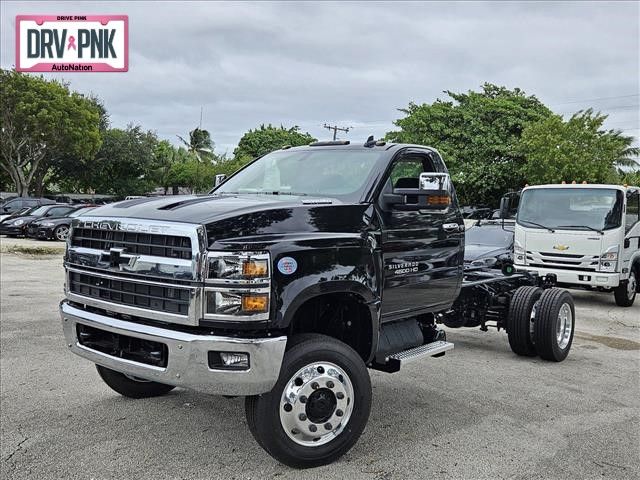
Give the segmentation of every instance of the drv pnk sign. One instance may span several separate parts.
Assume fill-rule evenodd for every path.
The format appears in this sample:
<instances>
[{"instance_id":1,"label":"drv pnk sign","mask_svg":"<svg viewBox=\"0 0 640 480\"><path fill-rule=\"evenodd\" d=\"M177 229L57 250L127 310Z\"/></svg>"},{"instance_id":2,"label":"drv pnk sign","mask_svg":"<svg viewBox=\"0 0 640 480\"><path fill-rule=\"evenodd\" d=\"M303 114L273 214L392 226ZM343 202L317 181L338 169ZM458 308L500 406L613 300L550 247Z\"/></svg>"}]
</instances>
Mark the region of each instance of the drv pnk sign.
<instances>
[{"instance_id":1,"label":"drv pnk sign","mask_svg":"<svg viewBox=\"0 0 640 480\"><path fill-rule=\"evenodd\" d=\"M128 15L92 15L82 16L60 15L17 15L16 20L16 70L25 72L128 72Z\"/></svg>"}]
</instances>

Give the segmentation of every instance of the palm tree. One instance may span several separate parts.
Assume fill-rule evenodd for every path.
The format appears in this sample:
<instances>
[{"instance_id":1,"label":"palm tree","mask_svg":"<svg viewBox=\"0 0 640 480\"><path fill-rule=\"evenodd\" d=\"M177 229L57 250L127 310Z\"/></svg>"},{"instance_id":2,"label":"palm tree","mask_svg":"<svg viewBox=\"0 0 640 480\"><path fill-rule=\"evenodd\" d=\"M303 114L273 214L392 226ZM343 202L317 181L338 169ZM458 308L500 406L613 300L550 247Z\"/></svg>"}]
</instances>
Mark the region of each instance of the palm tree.
<instances>
[{"instance_id":1,"label":"palm tree","mask_svg":"<svg viewBox=\"0 0 640 480\"><path fill-rule=\"evenodd\" d=\"M202 156L213 158L213 151L214 143L211 139L210 133L206 130L196 127L195 129L189 132L189 141L178 135L177 136L187 149L189 153L194 154L198 161L202 161Z\"/></svg>"}]
</instances>

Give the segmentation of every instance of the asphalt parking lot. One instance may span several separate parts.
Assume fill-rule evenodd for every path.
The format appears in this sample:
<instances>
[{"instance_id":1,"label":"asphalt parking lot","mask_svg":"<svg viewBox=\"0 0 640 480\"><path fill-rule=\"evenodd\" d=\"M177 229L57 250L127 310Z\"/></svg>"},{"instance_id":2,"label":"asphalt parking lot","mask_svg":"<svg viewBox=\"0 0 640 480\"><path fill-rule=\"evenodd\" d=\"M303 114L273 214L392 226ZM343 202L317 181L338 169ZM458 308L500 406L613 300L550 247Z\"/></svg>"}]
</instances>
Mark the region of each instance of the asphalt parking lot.
<instances>
[{"instance_id":1,"label":"asphalt parking lot","mask_svg":"<svg viewBox=\"0 0 640 480\"><path fill-rule=\"evenodd\" d=\"M494 331L450 330L449 337L457 346L443 358L415 362L396 375L372 372L374 399L369 425L357 445L336 464L300 473L277 463L255 444L244 419L243 399L224 399L177 389L165 397L134 401L118 395L101 382L93 365L67 352L64 344L56 305L62 297L63 274L61 256L32 257L1 253L0 384L1 474L6 479L111 478L322 478L379 479L436 478L493 479L640 478L640 303L626 310L615 306L612 294L573 292L577 307L577 332L569 359L559 364L516 357L509 349L506 335Z\"/></svg>"}]
</instances>

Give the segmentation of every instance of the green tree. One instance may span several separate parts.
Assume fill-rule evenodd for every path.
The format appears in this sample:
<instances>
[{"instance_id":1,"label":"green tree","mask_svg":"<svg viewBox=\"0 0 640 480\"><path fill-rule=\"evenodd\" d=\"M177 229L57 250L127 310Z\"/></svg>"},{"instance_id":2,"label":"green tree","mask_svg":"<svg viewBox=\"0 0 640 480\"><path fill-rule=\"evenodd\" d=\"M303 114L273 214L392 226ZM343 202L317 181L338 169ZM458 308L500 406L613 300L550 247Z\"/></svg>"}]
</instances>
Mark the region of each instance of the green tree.
<instances>
[{"instance_id":1,"label":"green tree","mask_svg":"<svg viewBox=\"0 0 640 480\"><path fill-rule=\"evenodd\" d=\"M172 169L177 160L177 153L175 148L166 140L162 140L157 145L154 151L154 160L152 169L150 172L149 178L153 181L154 185L162 187L166 196L169 188L174 186L176 183Z\"/></svg>"},{"instance_id":2,"label":"green tree","mask_svg":"<svg viewBox=\"0 0 640 480\"><path fill-rule=\"evenodd\" d=\"M565 122L558 114L528 125L522 134L520 150L527 160L523 169L529 184L558 183L562 181L586 181L590 183L605 183L618 182L620 178L616 167L637 165L633 158L637 157L639 149L632 146L633 137L625 136L619 131L601 129L607 116L589 109L575 114Z\"/></svg>"},{"instance_id":3,"label":"green tree","mask_svg":"<svg viewBox=\"0 0 640 480\"><path fill-rule=\"evenodd\" d=\"M446 101L438 99L434 103L420 105L413 103L401 111L407 116L394 122L399 130L388 133L386 137L390 141L428 145L437 148L447 163L459 195L464 203L487 204L496 204L505 191L523 186L525 182L522 171L526 159L519 149L519 140L525 127L531 123L551 116L552 112L534 96L529 96L517 88L512 90L487 83L483 85L480 92L457 93L446 91L451 100Z\"/></svg>"},{"instance_id":4,"label":"green tree","mask_svg":"<svg viewBox=\"0 0 640 480\"><path fill-rule=\"evenodd\" d=\"M204 193L210 190L213 186L216 169L214 162L206 159L199 159L195 154L184 149L180 148L177 152L177 161L173 163L170 173L174 185L187 188L193 193Z\"/></svg>"},{"instance_id":5,"label":"green tree","mask_svg":"<svg viewBox=\"0 0 640 480\"><path fill-rule=\"evenodd\" d=\"M43 160L41 170L34 178L34 188L36 192L41 192L52 185L56 186L60 191L71 192L89 193L94 191L96 184L100 182L99 176L102 172L95 163L95 155L88 157L79 157L63 147L61 151L48 153ZM93 103L100 115L99 130L102 138L110 125L109 115L102 101L96 97L89 97L88 100Z\"/></svg>"},{"instance_id":6,"label":"green tree","mask_svg":"<svg viewBox=\"0 0 640 480\"><path fill-rule=\"evenodd\" d=\"M94 183L96 190L102 193L109 193L117 196L138 195L146 193L155 186L152 174L155 160L155 154L158 143L157 135L150 131L143 131L140 126L129 125L126 129L111 128L105 132L102 145L93 164L96 173Z\"/></svg>"},{"instance_id":7,"label":"green tree","mask_svg":"<svg viewBox=\"0 0 640 480\"><path fill-rule=\"evenodd\" d=\"M92 158L101 144L100 125L100 113L94 102L80 94L70 91L66 85L55 81L48 81L43 78L22 74L13 70L0 70L0 165L10 176L20 197L28 194L35 176L39 174L44 178L43 160L55 161L63 152L82 159Z\"/></svg>"},{"instance_id":8,"label":"green tree","mask_svg":"<svg viewBox=\"0 0 640 480\"><path fill-rule=\"evenodd\" d=\"M177 136L189 153L193 154L198 160L212 159L214 156L214 144L208 131L197 127L193 130L189 132L189 141L185 140L182 136Z\"/></svg>"},{"instance_id":9,"label":"green tree","mask_svg":"<svg viewBox=\"0 0 640 480\"><path fill-rule=\"evenodd\" d=\"M619 170L620 180L621 178L621 183L631 186L640 186L640 169L636 169L630 170L625 171Z\"/></svg>"},{"instance_id":10,"label":"green tree","mask_svg":"<svg viewBox=\"0 0 640 480\"><path fill-rule=\"evenodd\" d=\"M295 126L287 129L281 125L279 128L271 125L266 126L263 124L258 128L246 132L241 138L236 149L234 151L234 157L246 163L251 160L288 145L289 146L295 146L306 145L317 140L308 133L301 132L299 127Z\"/></svg>"}]
</instances>

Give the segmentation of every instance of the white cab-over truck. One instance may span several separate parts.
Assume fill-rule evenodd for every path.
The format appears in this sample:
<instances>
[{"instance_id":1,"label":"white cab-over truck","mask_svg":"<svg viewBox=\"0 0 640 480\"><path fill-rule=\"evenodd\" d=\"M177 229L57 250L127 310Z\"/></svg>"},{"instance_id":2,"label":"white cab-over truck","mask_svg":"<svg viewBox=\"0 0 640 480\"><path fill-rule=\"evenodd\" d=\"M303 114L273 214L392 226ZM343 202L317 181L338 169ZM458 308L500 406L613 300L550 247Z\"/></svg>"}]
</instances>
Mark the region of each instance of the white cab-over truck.
<instances>
[{"instance_id":1,"label":"white cab-over truck","mask_svg":"<svg viewBox=\"0 0 640 480\"><path fill-rule=\"evenodd\" d=\"M537 272L541 275L556 274L558 284L573 288L585 288L606 291L613 291L617 305L627 307L633 304L639 287L640 269L640 189L636 187L594 184L556 184L525 187L521 193L515 230L514 262L517 269Z\"/></svg>"}]
</instances>

